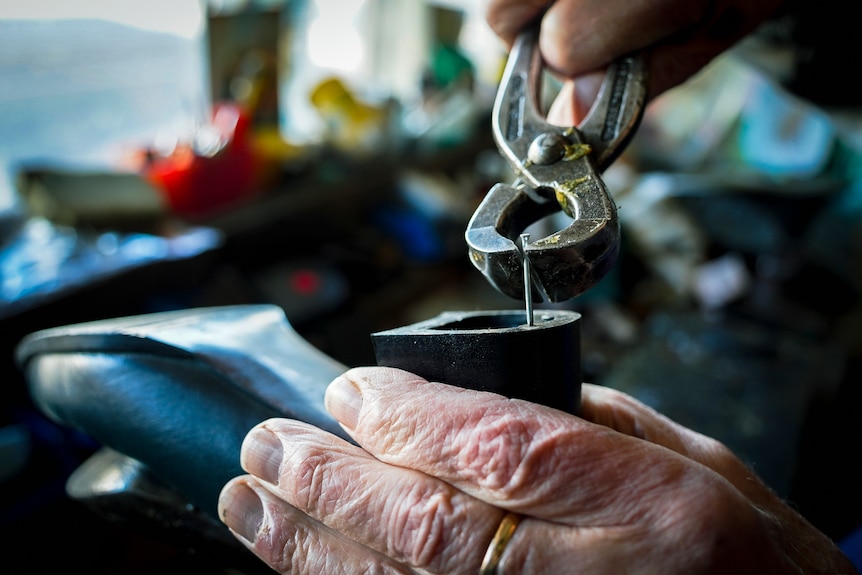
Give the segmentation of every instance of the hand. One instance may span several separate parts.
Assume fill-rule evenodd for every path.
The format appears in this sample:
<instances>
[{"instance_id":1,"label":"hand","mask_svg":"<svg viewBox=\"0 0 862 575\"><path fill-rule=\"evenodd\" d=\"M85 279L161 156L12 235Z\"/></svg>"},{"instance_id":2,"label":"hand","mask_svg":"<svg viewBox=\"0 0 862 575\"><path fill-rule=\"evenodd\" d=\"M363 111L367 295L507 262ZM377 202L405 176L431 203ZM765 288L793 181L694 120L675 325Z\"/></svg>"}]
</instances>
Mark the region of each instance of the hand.
<instances>
[{"instance_id":1,"label":"hand","mask_svg":"<svg viewBox=\"0 0 862 575\"><path fill-rule=\"evenodd\" d=\"M583 418L527 402L430 382L409 373L391 368L357 368L336 379L327 389L326 406L359 445L353 445L309 425L285 419L266 420L249 433L242 447L241 464L248 474L227 483L219 500L219 515L244 544L278 572L288 574L419 573L475 575L494 532L508 510L523 517L499 563L498 574L699 573L853 573L853 569L833 544L782 502L720 443L681 427L628 396L605 387L583 385Z\"/></svg>"},{"instance_id":2,"label":"hand","mask_svg":"<svg viewBox=\"0 0 862 575\"><path fill-rule=\"evenodd\" d=\"M548 116L549 121L564 125L576 125L591 107L604 75L604 69L610 62L627 53L645 50L650 74L649 97L653 98L684 81L763 22L782 4L782 0L589 0L489 0L487 12L488 25L510 46L517 33L538 17L542 17L539 45L547 67L566 81Z\"/></svg>"}]
</instances>

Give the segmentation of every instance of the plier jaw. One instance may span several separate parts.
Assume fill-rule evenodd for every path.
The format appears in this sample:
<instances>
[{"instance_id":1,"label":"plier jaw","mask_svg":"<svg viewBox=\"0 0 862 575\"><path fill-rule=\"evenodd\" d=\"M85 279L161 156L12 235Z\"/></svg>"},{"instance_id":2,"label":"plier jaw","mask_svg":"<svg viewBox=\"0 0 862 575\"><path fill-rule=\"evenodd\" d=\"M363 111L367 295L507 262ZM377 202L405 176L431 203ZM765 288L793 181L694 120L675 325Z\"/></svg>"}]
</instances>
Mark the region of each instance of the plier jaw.
<instances>
[{"instance_id":1,"label":"plier jaw","mask_svg":"<svg viewBox=\"0 0 862 575\"><path fill-rule=\"evenodd\" d=\"M548 123L538 109L543 68L537 45L538 29L530 28L521 34L511 50L496 98L492 118L492 130L498 149L516 175L514 184L498 184L490 190L470 220L465 234L472 262L500 292L517 299L527 299L523 280L524 258L529 258L533 297L553 302L561 302L579 295L597 283L613 266L619 250L619 226L615 204L599 174L615 160L629 142L640 122L646 101L647 73L643 58L638 55L621 58L609 66L595 103L578 127L561 127ZM515 240L529 225L560 210L573 219L565 229L519 247Z\"/></svg>"},{"instance_id":2,"label":"plier jaw","mask_svg":"<svg viewBox=\"0 0 862 575\"><path fill-rule=\"evenodd\" d=\"M531 243L524 248L518 246L514 239L531 224L559 210L559 205L552 201L535 202L520 188L500 183L493 187L475 212L467 228L466 237L472 262L495 288L512 298L526 299L523 267L524 249L531 265L533 298L552 302L566 301L586 291L604 277L616 261L619 247L619 227L616 210L607 194L607 205L595 207L603 214L598 219L578 218L563 230Z\"/></svg>"}]
</instances>

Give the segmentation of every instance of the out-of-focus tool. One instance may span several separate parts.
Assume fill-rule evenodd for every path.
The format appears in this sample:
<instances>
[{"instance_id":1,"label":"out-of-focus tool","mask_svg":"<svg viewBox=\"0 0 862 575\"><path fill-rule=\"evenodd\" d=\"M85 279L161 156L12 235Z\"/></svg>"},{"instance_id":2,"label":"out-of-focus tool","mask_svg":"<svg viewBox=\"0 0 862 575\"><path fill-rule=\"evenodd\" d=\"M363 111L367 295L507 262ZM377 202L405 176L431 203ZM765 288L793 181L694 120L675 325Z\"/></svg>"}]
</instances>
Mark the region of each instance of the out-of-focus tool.
<instances>
[{"instance_id":1,"label":"out-of-focus tool","mask_svg":"<svg viewBox=\"0 0 862 575\"><path fill-rule=\"evenodd\" d=\"M533 295L551 302L566 301L586 291L601 279L614 264L619 248L619 226L615 204L599 174L617 158L630 140L640 122L646 100L648 71L640 54L620 58L609 66L595 103L578 127L560 127L547 123L539 108L543 68L538 48L538 30L532 27L521 34L511 50L496 98L492 117L494 138L499 150L518 177L513 184L496 184L476 210L467 227L466 237L472 262L500 292L517 299L526 299L521 251L515 242L519 234L539 220L561 210L574 220L569 226L524 246L523 253L529 255Z\"/></svg>"}]
</instances>

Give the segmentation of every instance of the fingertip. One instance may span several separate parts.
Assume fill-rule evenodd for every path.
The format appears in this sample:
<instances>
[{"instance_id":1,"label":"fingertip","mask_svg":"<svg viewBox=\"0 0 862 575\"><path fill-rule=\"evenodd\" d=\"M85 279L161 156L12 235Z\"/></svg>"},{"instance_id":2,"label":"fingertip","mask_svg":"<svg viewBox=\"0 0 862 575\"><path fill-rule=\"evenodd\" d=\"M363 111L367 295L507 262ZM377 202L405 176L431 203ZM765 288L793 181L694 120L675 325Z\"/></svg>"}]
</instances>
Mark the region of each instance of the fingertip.
<instances>
[{"instance_id":1,"label":"fingertip","mask_svg":"<svg viewBox=\"0 0 862 575\"><path fill-rule=\"evenodd\" d=\"M244 470L262 480L274 485L279 484L280 471L284 456L283 444L277 434L267 426L263 425L254 428L247 434L242 446L240 460L241 466Z\"/></svg>"},{"instance_id":2,"label":"fingertip","mask_svg":"<svg viewBox=\"0 0 862 575\"><path fill-rule=\"evenodd\" d=\"M566 78L572 78L607 63L595 60L595 44L598 34L586 34L582 31L591 29L591 25L584 20L585 15L579 12L579 5L568 2L555 2L542 17L539 39L539 48L546 66L550 70Z\"/></svg>"},{"instance_id":3,"label":"fingertip","mask_svg":"<svg viewBox=\"0 0 862 575\"><path fill-rule=\"evenodd\" d=\"M545 66L554 71L566 75L567 62L567 56L568 50L565 49L565 43L560 37L560 18L556 15L556 11L552 9L542 17L541 28L538 40L538 46L544 62ZM572 33L571 26L568 33Z\"/></svg>"},{"instance_id":4,"label":"fingertip","mask_svg":"<svg viewBox=\"0 0 862 575\"><path fill-rule=\"evenodd\" d=\"M326 389L324 403L327 410L337 421L349 431L354 430L357 425L363 402L362 391L356 381L364 381L361 377L357 378L357 370L351 370L333 380Z\"/></svg>"},{"instance_id":5,"label":"fingertip","mask_svg":"<svg viewBox=\"0 0 862 575\"><path fill-rule=\"evenodd\" d=\"M276 417L267 419L256 424L250 429L246 433L241 444L240 453L240 457L242 458L244 453L258 440L260 430L269 430L273 428L277 428L278 422L281 418L274 418Z\"/></svg>"},{"instance_id":6,"label":"fingertip","mask_svg":"<svg viewBox=\"0 0 862 575\"><path fill-rule=\"evenodd\" d=\"M240 538L249 544L253 543L256 539L264 520L263 504L257 493L249 484L250 479L244 475L228 481L222 489L219 496L217 508L219 519Z\"/></svg>"},{"instance_id":7,"label":"fingertip","mask_svg":"<svg viewBox=\"0 0 862 575\"><path fill-rule=\"evenodd\" d=\"M362 366L352 368L348 370L343 374L335 379L334 382L344 377L351 382L361 391L390 386L395 384L406 383L422 383L427 381L425 379L415 374L400 368L383 366Z\"/></svg>"},{"instance_id":8,"label":"fingertip","mask_svg":"<svg viewBox=\"0 0 862 575\"><path fill-rule=\"evenodd\" d=\"M486 7L485 13L487 22L494 33L502 39L507 46L511 46L517 36L527 25L536 20L553 0L537 2L524 2L520 0L492 0Z\"/></svg>"},{"instance_id":9,"label":"fingertip","mask_svg":"<svg viewBox=\"0 0 862 575\"><path fill-rule=\"evenodd\" d=\"M597 72L581 76L574 80L566 81L553 101L545 119L550 123L561 127L577 126L589 113L599 93L606 71Z\"/></svg>"},{"instance_id":10,"label":"fingertip","mask_svg":"<svg viewBox=\"0 0 862 575\"><path fill-rule=\"evenodd\" d=\"M369 395L376 399L381 391L394 390L404 384L411 385L427 383L425 379L402 369L381 366L354 367L334 379L327 387L324 398L324 403L327 410L344 427L349 431L355 430L364 403Z\"/></svg>"},{"instance_id":11,"label":"fingertip","mask_svg":"<svg viewBox=\"0 0 862 575\"><path fill-rule=\"evenodd\" d=\"M238 484L246 480L246 476L240 476L234 477L227 481L221 490L218 499L218 504L217 508L219 516L221 519L223 507L227 505L232 493L237 487Z\"/></svg>"},{"instance_id":12,"label":"fingertip","mask_svg":"<svg viewBox=\"0 0 862 575\"><path fill-rule=\"evenodd\" d=\"M561 87L559 92L555 97L546 115L546 120L553 125L565 127L577 125L574 101L574 82L570 81L566 81Z\"/></svg>"}]
</instances>

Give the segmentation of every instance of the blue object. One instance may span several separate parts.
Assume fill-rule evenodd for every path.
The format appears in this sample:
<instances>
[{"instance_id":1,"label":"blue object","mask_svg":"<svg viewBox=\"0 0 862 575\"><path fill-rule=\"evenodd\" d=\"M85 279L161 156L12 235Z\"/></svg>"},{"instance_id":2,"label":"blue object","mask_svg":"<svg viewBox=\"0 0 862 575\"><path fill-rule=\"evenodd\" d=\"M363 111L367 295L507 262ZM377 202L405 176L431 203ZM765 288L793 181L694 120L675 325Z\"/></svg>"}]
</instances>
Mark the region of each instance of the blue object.
<instances>
[{"instance_id":1,"label":"blue object","mask_svg":"<svg viewBox=\"0 0 862 575\"><path fill-rule=\"evenodd\" d=\"M421 215L406 209L394 207L382 207L374 213L375 223L382 229L394 236L402 247L407 257L421 261L436 261L440 259L445 251L439 233L431 221Z\"/></svg>"},{"instance_id":2,"label":"blue object","mask_svg":"<svg viewBox=\"0 0 862 575\"><path fill-rule=\"evenodd\" d=\"M856 530L846 537L839 543L839 547L851 561L858 571L862 572L862 524Z\"/></svg>"}]
</instances>

